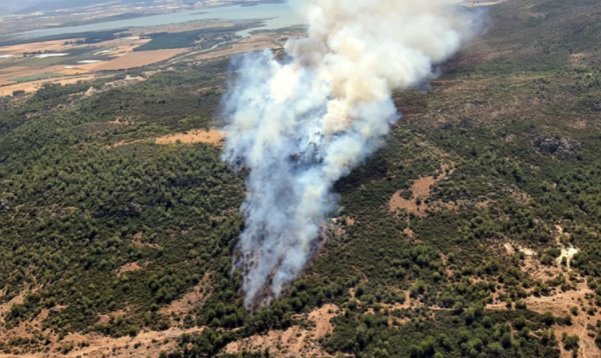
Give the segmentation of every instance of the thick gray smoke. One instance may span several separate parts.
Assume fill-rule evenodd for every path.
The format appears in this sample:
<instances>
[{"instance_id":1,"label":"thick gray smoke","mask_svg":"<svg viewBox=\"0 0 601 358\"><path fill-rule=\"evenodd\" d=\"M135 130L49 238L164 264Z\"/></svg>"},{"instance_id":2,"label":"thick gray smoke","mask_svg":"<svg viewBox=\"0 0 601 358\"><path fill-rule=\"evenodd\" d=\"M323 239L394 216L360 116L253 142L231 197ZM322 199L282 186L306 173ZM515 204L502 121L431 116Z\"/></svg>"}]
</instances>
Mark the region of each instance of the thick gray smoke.
<instances>
[{"instance_id":1,"label":"thick gray smoke","mask_svg":"<svg viewBox=\"0 0 601 358\"><path fill-rule=\"evenodd\" d=\"M243 271L247 307L268 303L282 293L283 288L300 274L307 262L319 247L320 234L327 216L336 208L336 197L332 190L334 183L346 175L382 145L392 125L400 117L392 100L392 91L417 85L430 76L434 64L442 62L457 51L470 32L471 20L459 0L307 0L298 6L308 22L308 38L289 40L285 47L288 59L278 61L270 51L248 55L238 61L239 76L225 100L228 136L226 142L224 158L235 166L249 169L247 197L242 209L247 224L239 240L237 264Z\"/></svg>"}]
</instances>

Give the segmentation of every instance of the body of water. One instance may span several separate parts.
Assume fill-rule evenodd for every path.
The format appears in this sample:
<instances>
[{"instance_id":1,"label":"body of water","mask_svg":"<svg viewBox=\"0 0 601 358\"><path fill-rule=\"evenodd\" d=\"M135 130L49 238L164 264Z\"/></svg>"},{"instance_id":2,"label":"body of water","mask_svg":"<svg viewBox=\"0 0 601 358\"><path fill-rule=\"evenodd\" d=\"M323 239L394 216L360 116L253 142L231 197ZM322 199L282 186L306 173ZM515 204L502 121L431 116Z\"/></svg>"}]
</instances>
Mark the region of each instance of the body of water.
<instances>
[{"instance_id":1,"label":"body of water","mask_svg":"<svg viewBox=\"0 0 601 358\"><path fill-rule=\"evenodd\" d=\"M275 4L263 4L252 6L229 6L213 8L190 10L173 13L102 22L83 25L40 29L2 36L6 39L33 39L61 35L132 28L137 27L147 27L183 23L194 21L214 19L221 20L263 20L263 24L259 26L239 32L238 35L245 37L252 31L264 29L269 30L298 25L302 25L302 20L287 3L277 3Z\"/></svg>"}]
</instances>

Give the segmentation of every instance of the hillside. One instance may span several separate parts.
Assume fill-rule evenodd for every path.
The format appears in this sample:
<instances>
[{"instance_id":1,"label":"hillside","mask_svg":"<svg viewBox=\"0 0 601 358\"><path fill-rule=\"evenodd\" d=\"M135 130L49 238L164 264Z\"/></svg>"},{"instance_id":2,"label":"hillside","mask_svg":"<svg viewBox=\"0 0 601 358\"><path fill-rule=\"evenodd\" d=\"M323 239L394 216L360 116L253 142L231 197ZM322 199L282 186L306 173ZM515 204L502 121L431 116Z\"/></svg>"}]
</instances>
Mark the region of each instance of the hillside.
<instances>
[{"instance_id":1,"label":"hillside","mask_svg":"<svg viewBox=\"0 0 601 358\"><path fill-rule=\"evenodd\" d=\"M601 157L597 154L601 132L601 2L594 0L512 0L486 8L488 30L441 68L443 74L428 87L396 94L395 100L403 115L382 151L336 185L341 207L325 229L323 250L282 299L251 314L243 308L240 275L231 271L235 243L244 224L238 210L244 196L244 178L220 161L219 105L229 74L228 59L177 63L127 87L114 84L119 78L104 77L85 84L47 86L33 95L0 98L0 357L104 356L235 357L353 356L360 357L601 357ZM132 77L144 70L129 70Z\"/></svg>"}]
</instances>

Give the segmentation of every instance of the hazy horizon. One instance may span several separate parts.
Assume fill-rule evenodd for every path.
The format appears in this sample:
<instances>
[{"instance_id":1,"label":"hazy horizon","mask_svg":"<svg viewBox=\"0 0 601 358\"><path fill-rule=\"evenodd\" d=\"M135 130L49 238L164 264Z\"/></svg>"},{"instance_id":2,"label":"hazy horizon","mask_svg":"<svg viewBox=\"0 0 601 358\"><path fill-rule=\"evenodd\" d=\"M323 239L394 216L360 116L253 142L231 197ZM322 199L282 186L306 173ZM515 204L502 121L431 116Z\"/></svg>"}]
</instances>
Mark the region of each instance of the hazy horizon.
<instances>
[{"instance_id":1,"label":"hazy horizon","mask_svg":"<svg viewBox=\"0 0 601 358\"><path fill-rule=\"evenodd\" d=\"M89 6L91 5L114 2L126 3L131 2L155 2L158 0L23 0L17 3L0 4L0 15L5 15L30 12L64 9ZM185 0L181 2L185 2Z\"/></svg>"}]
</instances>

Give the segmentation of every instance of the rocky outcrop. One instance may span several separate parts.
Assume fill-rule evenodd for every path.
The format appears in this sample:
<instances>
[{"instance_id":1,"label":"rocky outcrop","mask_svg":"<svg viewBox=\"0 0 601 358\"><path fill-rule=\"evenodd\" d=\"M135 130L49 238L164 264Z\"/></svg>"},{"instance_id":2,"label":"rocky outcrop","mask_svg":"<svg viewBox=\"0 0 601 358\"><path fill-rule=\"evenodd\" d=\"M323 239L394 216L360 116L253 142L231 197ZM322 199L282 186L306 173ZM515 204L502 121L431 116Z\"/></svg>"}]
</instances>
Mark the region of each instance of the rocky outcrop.
<instances>
[{"instance_id":1,"label":"rocky outcrop","mask_svg":"<svg viewBox=\"0 0 601 358\"><path fill-rule=\"evenodd\" d=\"M545 155L556 156L562 158L571 156L579 149L581 145L580 143L564 137L550 136L541 136L535 139L534 145L536 149L540 154Z\"/></svg>"}]
</instances>

